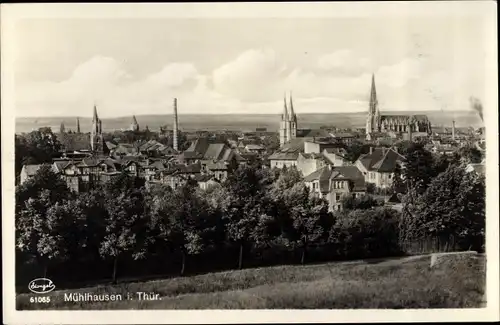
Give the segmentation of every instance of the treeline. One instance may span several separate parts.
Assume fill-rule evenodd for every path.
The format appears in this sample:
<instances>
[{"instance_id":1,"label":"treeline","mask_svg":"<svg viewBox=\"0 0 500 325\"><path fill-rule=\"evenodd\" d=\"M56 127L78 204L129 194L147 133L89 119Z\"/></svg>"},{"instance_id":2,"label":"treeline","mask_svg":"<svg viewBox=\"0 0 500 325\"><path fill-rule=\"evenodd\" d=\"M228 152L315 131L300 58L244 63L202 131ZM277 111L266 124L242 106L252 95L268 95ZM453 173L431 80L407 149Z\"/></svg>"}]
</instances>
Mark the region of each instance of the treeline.
<instances>
[{"instance_id":1,"label":"treeline","mask_svg":"<svg viewBox=\"0 0 500 325\"><path fill-rule=\"evenodd\" d=\"M16 188L16 235L18 283L25 283L24 278L47 276L58 282L94 281L111 278L114 283L118 277L142 277L154 274L182 274L213 271L219 269L251 267L260 265L393 256L405 253L405 243L432 237L454 236L459 249L482 249L484 245L485 212L484 207L484 177L465 172L464 161L439 159L431 161L431 167L440 164L442 170L437 175L429 177L425 169L419 164L409 164L402 172L399 185L397 181L394 187L404 187L407 191L399 193L404 207L401 213L368 196L354 199L348 195L343 202L344 211L332 213L328 211L328 202L310 194L296 169L274 170L264 169L259 166L240 167L230 175L224 184L205 190L199 189L193 181L175 190L165 186L145 187L144 180L122 175L100 188L78 195L70 192L59 176L53 173L48 165L41 168L34 177ZM423 155L422 147L415 146L407 153L420 157L435 157Z\"/></svg>"}]
</instances>

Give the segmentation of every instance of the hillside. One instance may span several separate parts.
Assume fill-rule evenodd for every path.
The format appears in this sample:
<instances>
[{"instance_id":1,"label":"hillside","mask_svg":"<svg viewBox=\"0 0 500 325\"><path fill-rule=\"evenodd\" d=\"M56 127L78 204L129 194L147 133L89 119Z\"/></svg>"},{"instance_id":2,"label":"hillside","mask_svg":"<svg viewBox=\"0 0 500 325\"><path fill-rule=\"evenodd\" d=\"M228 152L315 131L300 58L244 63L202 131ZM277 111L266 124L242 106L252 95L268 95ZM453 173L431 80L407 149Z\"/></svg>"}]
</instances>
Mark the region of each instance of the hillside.
<instances>
[{"instance_id":1,"label":"hillside","mask_svg":"<svg viewBox=\"0 0 500 325\"><path fill-rule=\"evenodd\" d=\"M281 266L212 273L202 275L136 283L124 283L113 286L101 286L76 290L57 291L47 294L52 299L49 304L33 304L28 301L34 294L19 294L16 299L17 309L274 309L297 309L306 308L331 309L354 308L467 308L480 307L484 301L485 275L485 256L474 254L446 255L431 268L429 255L394 259L358 261L299 266ZM122 301L94 302L77 302L65 301L64 294L87 292L93 294L120 294L124 297ZM158 294L158 300L138 300L136 292L145 292Z\"/></svg>"},{"instance_id":2,"label":"hillside","mask_svg":"<svg viewBox=\"0 0 500 325\"><path fill-rule=\"evenodd\" d=\"M202 114L198 115L179 115L179 122L181 130L224 130L251 131L258 127L266 127L270 131L277 131L279 127L280 116L271 114L233 115ZM323 125L345 128L358 127L365 127L366 113L350 113L318 114L298 114L298 120L299 128L318 128ZM426 114L435 126L450 126L455 119L457 127L478 127L484 125L474 111L451 111L443 112L439 111L389 112L383 112L383 114ZM66 128L76 130L76 117L18 117L16 121L16 133L29 132L34 128L48 126L58 132L61 122L64 122ZM150 130L158 130L161 125L167 125L171 129L173 120L173 115L138 115L137 119L141 128L148 126ZM102 118L104 131L110 131L129 127L131 120L130 116L125 117L107 118ZM81 132L88 132L91 126L90 110L87 117L80 117Z\"/></svg>"}]
</instances>

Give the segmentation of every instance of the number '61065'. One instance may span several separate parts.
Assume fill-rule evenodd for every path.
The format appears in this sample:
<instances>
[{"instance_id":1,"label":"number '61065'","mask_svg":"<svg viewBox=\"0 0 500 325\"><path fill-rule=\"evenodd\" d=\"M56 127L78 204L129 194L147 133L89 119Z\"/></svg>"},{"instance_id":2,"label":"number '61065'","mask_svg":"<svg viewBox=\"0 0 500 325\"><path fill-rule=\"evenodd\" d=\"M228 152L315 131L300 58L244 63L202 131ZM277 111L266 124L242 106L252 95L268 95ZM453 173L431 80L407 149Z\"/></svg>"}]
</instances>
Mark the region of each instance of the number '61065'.
<instances>
[{"instance_id":1,"label":"number '61065'","mask_svg":"<svg viewBox=\"0 0 500 325\"><path fill-rule=\"evenodd\" d=\"M30 302L33 303L49 303L50 301L50 297L48 296L43 296L39 297L30 297Z\"/></svg>"}]
</instances>

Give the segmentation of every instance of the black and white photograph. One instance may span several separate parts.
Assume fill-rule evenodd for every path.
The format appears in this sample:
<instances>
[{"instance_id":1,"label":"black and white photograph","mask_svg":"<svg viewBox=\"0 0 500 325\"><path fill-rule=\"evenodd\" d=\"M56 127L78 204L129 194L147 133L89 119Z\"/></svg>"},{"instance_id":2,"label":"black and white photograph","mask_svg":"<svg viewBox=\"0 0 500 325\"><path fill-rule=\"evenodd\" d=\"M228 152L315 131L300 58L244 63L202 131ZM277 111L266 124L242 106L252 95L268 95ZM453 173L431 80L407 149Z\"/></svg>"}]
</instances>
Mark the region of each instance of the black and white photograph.
<instances>
[{"instance_id":1,"label":"black and white photograph","mask_svg":"<svg viewBox=\"0 0 500 325\"><path fill-rule=\"evenodd\" d=\"M272 311L272 321L307 321L306 310L315 321L358 320L392 319L415 321L434 310L432 321L446 321L467 312L466 320L498 319L498 125L496 3L487 1L416 2L133 4L48 4L2 5L2 231L4 258L4 313L16 324L61 322L53 312L62 312L67 323L107 323L99 314L76 314L82 311L113 311L113 323L170 323L197 322L218 322L210 312L241 314L239 322L255 319L247 312ZM145 315L136 310L185 311L182 317Z\"/></svg>"}]
</instances>

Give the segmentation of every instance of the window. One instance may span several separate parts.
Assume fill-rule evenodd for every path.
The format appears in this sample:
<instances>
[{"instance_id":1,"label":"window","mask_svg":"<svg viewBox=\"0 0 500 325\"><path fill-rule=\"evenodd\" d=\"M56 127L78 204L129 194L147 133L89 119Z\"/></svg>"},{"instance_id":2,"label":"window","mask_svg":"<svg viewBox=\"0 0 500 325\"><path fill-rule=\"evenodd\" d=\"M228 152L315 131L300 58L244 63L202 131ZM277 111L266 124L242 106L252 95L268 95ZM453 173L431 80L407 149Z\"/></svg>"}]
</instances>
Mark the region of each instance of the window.
<instances>
[{"instance_id":1,"label":"window","mask_svg":"<svg viewBox=\"0 0 500 325\"><path fill-rule=\"evenodd\" d=\"M339 193L337 193L335 194L336 198L335 196L336 200L336 201L340 201L341 199L341 194Z\"/></svg>"}]
</instances>

